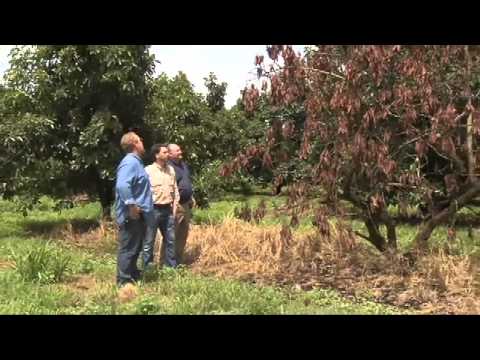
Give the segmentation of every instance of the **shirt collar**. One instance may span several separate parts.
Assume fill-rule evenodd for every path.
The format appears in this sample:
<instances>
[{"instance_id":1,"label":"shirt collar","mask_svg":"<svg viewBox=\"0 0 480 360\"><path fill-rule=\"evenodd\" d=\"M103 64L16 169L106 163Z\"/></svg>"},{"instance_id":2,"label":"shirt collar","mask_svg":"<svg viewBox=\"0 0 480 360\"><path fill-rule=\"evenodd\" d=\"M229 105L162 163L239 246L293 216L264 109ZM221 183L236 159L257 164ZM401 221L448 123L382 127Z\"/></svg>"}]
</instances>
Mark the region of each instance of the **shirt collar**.
<instances>
[{"instance_id":1,"label":"shirt collar","mask_svg":"<svg viewBox=\"0 0 480 360\"><path fill-rule=\"evenodd\" d=\"M155 161L155 162L152 163L159 169L163 171L169 170L168 169L168 162L166 163L164 167L163 167Z\"/></svg>"},{"instance_id":2,"label":"shirt collar","mask_svg":"<svg viewBox=\"0 0 480 360\"><path fill-rule=\"evenodd\" d=\"M141 162L142 164L143 162L140 156L134 153L130 153L127 155L129 155L135 158Z\"/></svg>"},{"instance_id":3,"label":"shirt collar","mask_svg":"<svg viewBox=\"0 0 480 360\"><path fill-rule=\"evenodd\" d=\"M178 161L178 162L174 160L169 160L171 163L179 167L183 166L182 165L182 160Z\"/></svg>"}]
</instances>

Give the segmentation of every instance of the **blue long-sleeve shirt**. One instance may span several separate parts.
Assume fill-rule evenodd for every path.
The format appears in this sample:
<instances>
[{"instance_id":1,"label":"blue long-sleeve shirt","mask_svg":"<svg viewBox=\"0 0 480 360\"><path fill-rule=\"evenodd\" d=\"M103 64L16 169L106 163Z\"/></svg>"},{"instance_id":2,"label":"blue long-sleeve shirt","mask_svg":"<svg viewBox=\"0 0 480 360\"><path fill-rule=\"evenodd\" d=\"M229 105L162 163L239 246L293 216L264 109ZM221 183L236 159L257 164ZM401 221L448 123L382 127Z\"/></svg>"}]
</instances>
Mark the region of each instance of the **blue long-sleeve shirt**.
<instances>
[{"instance_id":1,"label":"blue long-sleeve shirt","mask_svg":"<svg viewBox=\"0 0 480 360\"><path fill-rule=\"evenodd\" d=\"M115 205L116 213L116 220L119 225L123 224L128 217L128 205L136 204L147 217L153 212L153 200L150 185L149 177L144 168L143 163L139 156L130 152L121 161L117 168L117 177L115 189L116 193L116 201Z\"/></svg>"}]
</instances>

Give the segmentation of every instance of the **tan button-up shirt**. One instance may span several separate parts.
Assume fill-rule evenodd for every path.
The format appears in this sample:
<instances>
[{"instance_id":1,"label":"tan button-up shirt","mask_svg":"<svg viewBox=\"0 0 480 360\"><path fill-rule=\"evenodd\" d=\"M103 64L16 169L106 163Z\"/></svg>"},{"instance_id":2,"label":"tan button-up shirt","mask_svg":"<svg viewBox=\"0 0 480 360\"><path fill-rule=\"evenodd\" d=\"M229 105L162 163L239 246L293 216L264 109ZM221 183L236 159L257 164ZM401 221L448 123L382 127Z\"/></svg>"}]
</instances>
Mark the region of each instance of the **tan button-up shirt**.
<instances>
[{"instance_id":1,"label":"tan button-up shirt","mask_svg":"<svg viewBox=\"0 0 480 360\"><path fill-rule=\"evenodd\" d=\"M158 163L153 163L145 168L146 171L149 176L153 198L153 203L157 205L170 204L174 202L178 205L179 199L179 194L176 181L175 172L172 166L167 164L163 169Z\"/></svg>"}]
</instances>

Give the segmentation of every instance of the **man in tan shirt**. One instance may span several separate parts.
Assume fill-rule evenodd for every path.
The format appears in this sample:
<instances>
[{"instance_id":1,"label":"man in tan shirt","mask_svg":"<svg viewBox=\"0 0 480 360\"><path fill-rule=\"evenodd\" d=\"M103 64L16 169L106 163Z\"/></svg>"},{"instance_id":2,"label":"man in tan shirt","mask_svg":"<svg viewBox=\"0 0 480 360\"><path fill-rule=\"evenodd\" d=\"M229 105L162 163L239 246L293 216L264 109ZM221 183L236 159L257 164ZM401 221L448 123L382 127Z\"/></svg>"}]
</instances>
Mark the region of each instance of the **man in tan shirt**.
<instances>
[{"instance_id":1,"label":"man in tan shirt","mask_svg":"<svg viewBox=\"0 0 480 360\"><path fill-rule=\"evenodd\" d=\"M162 245L165 249L164 254L164 258L160 260L168 267L176 267L177 265L175 250L175 211L180 198L177 186L174 168L166 163L169 155L167 145L161 144L154 144L151 151L155 162L145 168L149 177L153 199L154 209L153 221L147 228L143 250L143 259L144 269L153 262L153 257L156 233L159 228L163 239Z\"/></svg>"}]
</instances>

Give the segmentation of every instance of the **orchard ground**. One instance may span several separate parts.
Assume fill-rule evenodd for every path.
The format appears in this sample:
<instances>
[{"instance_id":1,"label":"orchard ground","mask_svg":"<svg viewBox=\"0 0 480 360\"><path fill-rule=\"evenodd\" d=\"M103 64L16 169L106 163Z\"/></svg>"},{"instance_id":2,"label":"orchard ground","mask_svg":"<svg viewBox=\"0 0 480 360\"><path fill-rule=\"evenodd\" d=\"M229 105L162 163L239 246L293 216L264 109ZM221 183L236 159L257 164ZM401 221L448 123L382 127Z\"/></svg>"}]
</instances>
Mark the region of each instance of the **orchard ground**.
<instances>
[{"instance_id":1,"label":"orchard ground","mask_svg":"<svg viewBox=\"0 0 480 360\"><path fill-rule=\"evenodd\" d=\"M362 240L352 243L342 240L317 240L310 215L302 217L299 225L293 229L289 244L284 244L281 224L288 223L289 218L283 209L285 197L272 197L265 193L253 195L230 194L221 201L213 202L209 209L195 209L191 234L187 251L188 264L177 271L157 269L145 275L144 281L131 291L119 292L115 285L117 243L115 226L98 222L101 211L99 203L87 202L61 212L54 210L54 201L46 197L25 217L15 210L14 202L0 201L0 314L400 314L423 313L478 313L476 272L475 267L480 238L471 227L459 228L455 241L446 243L446 228L440 228L435 232L432 243L436 251L413 269L406 271L402 262L378 254ZM247 222L235 218L234 213L247 204L254 208L263 200L266 205L265 215L256 221ZM409 248L416 225L404 224L399 231L401 251ZM342 231L333 218L331 225L336 237L341 239ZM353 227L361 230L362 224L353 220Z\"/></svg>"}]
</instances>

